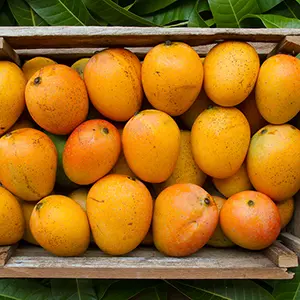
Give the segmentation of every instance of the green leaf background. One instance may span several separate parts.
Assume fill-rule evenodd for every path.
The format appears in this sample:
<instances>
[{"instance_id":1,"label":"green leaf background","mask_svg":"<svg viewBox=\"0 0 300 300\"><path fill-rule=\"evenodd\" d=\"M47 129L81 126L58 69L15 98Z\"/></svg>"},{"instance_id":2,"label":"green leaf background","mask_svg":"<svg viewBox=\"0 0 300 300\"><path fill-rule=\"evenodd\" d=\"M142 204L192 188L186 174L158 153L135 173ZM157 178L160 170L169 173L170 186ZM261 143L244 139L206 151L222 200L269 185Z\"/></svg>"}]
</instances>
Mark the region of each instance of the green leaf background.
<instances>
[{"instance_id":1,"label":"green leaf background","mask_svg":"<svg viewBox=\"0 0 300 300\"><path fill-rule=\"evenodd\" d=\"M200 27L239 28L243 27L280 28L299 28L300 12L300 0L39 0L0 0L0 26L9 26L13 25L26 26L137 26Z\"/></svg>"}]
</instances>

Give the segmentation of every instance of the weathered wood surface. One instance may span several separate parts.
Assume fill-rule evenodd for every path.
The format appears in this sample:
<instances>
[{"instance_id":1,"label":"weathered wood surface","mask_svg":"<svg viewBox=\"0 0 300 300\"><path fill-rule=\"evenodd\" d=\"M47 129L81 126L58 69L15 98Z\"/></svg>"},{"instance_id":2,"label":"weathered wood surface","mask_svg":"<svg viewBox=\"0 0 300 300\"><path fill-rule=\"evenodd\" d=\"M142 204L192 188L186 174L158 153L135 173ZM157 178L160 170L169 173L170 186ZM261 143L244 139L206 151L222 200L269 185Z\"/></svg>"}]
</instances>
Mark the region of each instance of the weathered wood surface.
<instances>
[{"instance_id":1,"label":"weathered wood surface","mask_svg":"<svg viewBox=\"0 0 300 300\"><path fill-rule=\"evenodd\" d=\"M300 29L251 29L195 28L186 28L134 27L70 27L0 27L0 36L4 37L7 41L14 49L29 48L50 48L57 47L64 48L73 47L78 48L87 47L99 47L116 46L139 47L152 46L165 41L169 39L175 41L183 41L193 45L202 45L226 39L237 40L245 40L255 42L279 42L286 36L300 36Z\"/></svg>"},{"instance_id":2,"label":"weathered wood surface","mask_svg":"<svg viewBox=\"0 0 300 300\"><path fill-rule=\"evenodd\" d=\"M3 60L9 60L14 62L18 65L20 65L20 59L18 55L10 45L6 42L4 38L0 37L0 59Z\"/></svg>"},{"instance_id":3,"label":"weathered wood surface","mask_svg":"<svg viewBox=\"0 0 300 300\"><path fill-rule=\"evenodd\" d=\"M268 257L276 266L280 267L284 267L288 268L293 267L297 267L298 265L298 258L296 254L291 250L282 244L278 241L275 241L272 245L263 251L266 257Z\"/></svg>"},{"instance_id":4,"label":"weathered wood surface","mask_svg":"<svg viewBox=\"0 0 300 300\"><path fill-rule=\"evenodd\" d=\"M10 246L4 246L0 247L0 271L2 266L3 267L11 257L14 253L17 247L17 244Z\"/></svg>"},{"instance_id":5,"label":"weathered wood surface","mask_svg":"<svg viewBox=\"0 0 300 300\"><path fill-rule=\"evenodd\" d=\"M66 48L52 49L54 48L46 49L17 49L16 51L22 59L28 59L37 56L46 56L58 61L67 60L74 61L81 58L86 57L91 57L96 51L100 51L106 48L98 48L74 48L70 49ZM251 45L255 48L259 55L265 55L269 54L276 45L276 43L262 43L252 42ZM125 47L134 53L142 60L151 48L152 47ZM206 56L206 55L212 47L216 45L215 43L207 45L194 46L195 51L201 56Z\"/></svg>"},{"instance_id":6,"label":"weathered wood surface","mask_svg":"<svg viewBox=\"0 0 300 300\"><path fill-rule=\"evenodd\" d=\"M203 248L197 253L189 257L183 258L177 258L165 257L156 250L149 248L140 248L125 256L121 257L111 257L103 253L97 249L90 249L81 257L67 258L55 257L38 247L24 245L17 249L15 254L0 271L0 277L39 278L130 278L141 278L196 279L246 278L259 279L286 279L294 277L292 273L288 273L286 268L279 268L260 252L252 252L239 249L225 249Z\"/></svg>"},{"instance_id":7,"label":"weathered wood surface","mask_svg":"<svg viewBox=\"0 0 300 300\"><path fill-rule=\"evenodd\" d=\"M278 53L286 53L295 55L299 53L300 53L300 36L286 36L282 41L278 43L270 53L268 56L269 57Z\"/></svg>"},{"instance_id":8,"label":"weathered wood surface","mask_svg":"<svg viewBox=\"0 0 300 300\"><path fill-rule=\"evenodd\" d=\"M290 249L293 251L300 257L300 238L297 237L287 232L282 232L279 238L283 243L285 245Z\"/></svg>"}]
</instances>

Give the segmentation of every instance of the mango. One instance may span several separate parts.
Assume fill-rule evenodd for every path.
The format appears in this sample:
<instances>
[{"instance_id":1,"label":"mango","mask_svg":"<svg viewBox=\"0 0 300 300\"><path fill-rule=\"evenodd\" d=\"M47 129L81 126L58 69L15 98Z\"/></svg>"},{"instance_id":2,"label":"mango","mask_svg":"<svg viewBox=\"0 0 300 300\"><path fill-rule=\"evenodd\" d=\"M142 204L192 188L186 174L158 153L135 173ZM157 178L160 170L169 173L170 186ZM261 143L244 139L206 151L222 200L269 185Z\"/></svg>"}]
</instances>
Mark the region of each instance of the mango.
<instances>
[{"instance_id":1,"label":"mango","mask_svg":"<svg viewBox=\"0 0 300 300\"><path fill-rule=\"evenodd\" d=\"M147 54L142 65L142 81L144 90L147 98L153 107L159 110L163 111L172 116L179 116L189 109L196 99L201 89L203 80L203 66L200 58L194 49L185 43L179 42L173 42L168 41L158 45L151 49Z\"/></svg>"},{"instance_id":2,"label":"mango","mask_svg":"<svg viewBox=\"0 0 300 300\"><path fill-rule=\"evenodd\" d=\"M102 178L93 185L88 194L87 203L87 212L93 236L96 243L101 250L111 255L120 255L128 253L137 247L145 237L149 229L151 223L153 206L153 201L150 193L142 182L138 180L125 175L111 174Z\"/></svg>"},{"instance_id":3,"label":"mango","mask_svg":"<svg viewBox=\"0 0 300 300\"><path fill-rule=\"evenodd\" d=\"M218 106L214 106L207 109L200 114L194 123L191 133L191 138L192 152L195 160L200 169L205 173L210 176L221 179L230 177L238 171L245 159L250 141L250 126L245 116L236 108L227 108Z\"/></svg>"},{"instance_id":4,"label":"mango","mask_svg":"<svg viewBox=\"0 0 300 300\"><path fill-rule=\"evenodd\" d=\"M24 200L32 201L36 201L50 194L54 188L57 165L57 151L51 139L44 133L35 129L28 128L24 128L5 134L0 140L0 180L1 184L18 197Z\"/></svg>"},{"instance_id":5,"label":"mango","mask_svg":"<svg viewBox=\"0 0 300 300\"><path fill-rule=\"evenodd\" d=\"M225 41L212 48L207 55L204 61L204 88L207 95L212 101L221 106L229 107L237 105L246 99L254 88L259 71L260 65L259 57L256 51L252 46L245 42L237 41Z\"/></svg>"},{"instance_id":6,"label":"mango","mask_svg":"<svg viewBox=\"0 0 300 300\"><path fill-rule=\"evenodd\" d=\"M137 114L128 121L124 128L122 136L122 142L124 154L127 162L131 170L141 179L147 182L158 183L165 181L170 177L175 168L180 148L180 131L175 121L168 115L162 111L154 110L144 110Z\"/></svg>"}]
</instances>

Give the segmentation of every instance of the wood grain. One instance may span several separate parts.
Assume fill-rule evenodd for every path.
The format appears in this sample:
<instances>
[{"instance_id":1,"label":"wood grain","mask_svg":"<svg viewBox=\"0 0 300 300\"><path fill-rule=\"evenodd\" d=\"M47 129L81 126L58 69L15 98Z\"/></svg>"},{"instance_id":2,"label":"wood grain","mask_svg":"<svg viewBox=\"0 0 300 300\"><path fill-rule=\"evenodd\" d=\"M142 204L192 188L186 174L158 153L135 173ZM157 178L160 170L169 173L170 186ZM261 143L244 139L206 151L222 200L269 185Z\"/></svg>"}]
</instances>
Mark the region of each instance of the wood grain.
<instances>
[{"instance_id":1,"label":"wood grain","mask_svg":"<svg viewBox=\"0 0 300 300\"><path fill-rule=\"evenodd\" d=\"M102 47L97 48L70 48L72 49L64 48L60 48L56 49L54 48L46 49L48 48L36 49L17 49L16 51L20 57L24 60L26 60L36 56L43 56L48 57L57 61L75 61L81 58L87 57L91 57L96 51L100 51L106 48ZM276 43L270 43L252 42L251 45L255 48L259 55L265 55L269 54L272 49L276 46ZM129 50L136 54L140 59L144 58L151 48L152 47L125 47ZM206 55L212 47L216 45L216 42L208 45L195 46L193 47L195 50L201 57Z\"/></svg>"},{"instance_id":2,"label":"wood grain","mask_svg":"<svg viewBox=\"0 0 300 300\"><path fill-rule=\"evenodd\" d=\"M287 232L282 232L280 236L280 238L283 244L287 246L287 247L293 251L300 257L300 238L297 237Z\"/></svg>"},{"instance_id":3,"label":"wood grain","mask_svg":"<svg viewBox=\"0 0 300 300\"><path fill-rule=\"evenodd\" d=\"M3 60L8 60L12 61L18 65L20 66L20 59L18 55L8 43L7 43L5 39L0 37L0 59Z\"/></svg>"},{"instance_id":4,"label":"wood grain","mask_svg":"<svg viewBox=\"0 0 300 300\"><path fill-rule=\"evenodd\" d=\"M282 53L295 55L299 53L300 53L300 36L287 36L280 42L279 42L269 54L268 57L269 57L278 53Z\"/></svg>"},{"instance_id":5,"label":"wood grain","mask_svg":"<svg viewBox=\"0 0 300 300\"><path fill-rule=\"evenodd\" d=\"M279 268L272 262L261 252L253 252L240 249L225 249L203 248L197 253L189 257L183 258L178 258L166 257L155 250L151 248L139 248L125 256L119 257L112 257L107 255L95 248L89 249L84 256L67 258L55 257L42 249L34 246L20 246L14 255L3 268L0 268L0 277L39 278L121 278L133 279L138 278L193 279L249 278L258 279L286 279L294 277L292 273L288 273L286 268Z\"/></svg>"},{"instance_id":6,"label":"wood grain","mask_svg":"<svg viewBox=\"0 0 300 300\"><path fill-rule=\"evenodd\" d=\"M9 246L4 246L0 247L0 267L3 267L11 257L14 253L17 247L17 244Z\"/></svg>"},{"instance_id":7,"label":"wood grain","mask_svg":"<svg viewBox=\"0 0 300 300\"><path fill-rule=\"evenodd\" d=\"M157 27L153 28L149 27L95 27L91 26L87 27L47 27L0 27L0 36L4 37L9 44L15 49L34 48L62 48L103 47L114 46L141 47L152 46L167 40L188 42L191 45L204 45L223 40L240 40L256 42L279 42L286 36L300 36L300 29L255 29L197 28L163 28Z\"/></svg>"},{"instance_id":8,"label":"wood grain","mask_svg":"<svg viewBox=\"0 0 300 300\"><path fill-rule=\"evenodd\" d=\"M267 257L276 265L279 267L284 267L288 268L293 267L297 267L298 265L298 258L296 254L288 248L286 247L278 241L275 241L272 245L263 251L266 256Z\"/></svg>"}]
</instances>

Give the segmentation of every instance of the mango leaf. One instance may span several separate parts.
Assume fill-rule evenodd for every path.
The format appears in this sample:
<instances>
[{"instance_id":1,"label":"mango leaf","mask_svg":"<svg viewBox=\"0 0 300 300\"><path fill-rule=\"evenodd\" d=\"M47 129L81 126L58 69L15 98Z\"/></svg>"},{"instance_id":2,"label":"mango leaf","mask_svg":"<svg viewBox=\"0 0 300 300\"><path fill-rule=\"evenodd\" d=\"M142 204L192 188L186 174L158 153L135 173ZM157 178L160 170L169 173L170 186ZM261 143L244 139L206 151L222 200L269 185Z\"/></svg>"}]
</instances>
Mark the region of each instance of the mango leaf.
<instances>
[{"instance_id":1,"label":"mango leaf","mask_svg":"<svg viewBox=\"0 0 300 300\"><path fill-rule=\"evenodd\" d=\"M289 269L290 271L295 273L295 277L291 280L287 280L277 281L277 283L274 288L273 295L276 300L296 300L300 299L300 267L296 268Z\"/></svg>"},{"instance_id":2,"label":"mango leaf","mask_svg":"<svg viewBox=\"0 0 300 300\"><path fill-rule=\"evenodd\" d=\"M98 299L101 300L104 296L106 292L112 284L113 284L119 280L94 280L94 286L95 286Z\"/></svg>"},{"instance_id":3,"label":"mango leaf","mask_svg":"<svg viewBox=\"0 0 300 300\"><path fill-rule=\"evenodd\" d=\"M177 1L179 0L162 0L158 1L156 0L136 0L132 6L130 10L135 13L139 15L142 15L149 14L164 8Z\"/></svg>"},{"instance_id":4,"label":"mango leaf","mask_svg":"<svg viewBox=\"0 0 300 300\"><path fill-rule=\"evenodd\" d=\"M198 6L198 12L208 11L210 10L208 2L208 0L200 0Z\"/></svg>"},{"instance_id":5,"label":"mango leaf","mask_svg":"<svg viewBox=\"0 0 300 300\"><path fill-rule=\"evenodd\" d=\"M248 14L253 14L260 13L260 9L256 1L257 0L208 0L210 8L217 26L217 27L240 28L241 26L240 22L243 17Z\"/></svg>"},{"instance_id":6,"label":"mango leaf","mask_svg":"<svg viewBox=\"0 0 300 300\"><path fill-rule=\"evenodd\" d=\"M300 28L300 20L295 18L290 18L284 17L277 15L271 15L267 14L263 15L256 15L250 14L246 16L245 15L244 19L252 18L256 18L260 19L263 24L266 28Z\"/></svg>"},{"instance_id":7,"label":"mango leaf","mask_svg":"<svg viewBox=\"0 0 300 300\"><path fill-rule=\"evenodd\" d=\"M205 22L209 28L210 27L213 26L215 23L214 19L207 19L209 20L205 20Z\"/></svg>"},{"instance_id":8,"label":"mango leaf","mask_svg":"<svg viewBox=\"0 0 300 300\"><path fill-rule=\"evenodd\" d=\"M97 16L109 23L110 25L127 26L155 26L152 22L141 17L127 10L111 0L83 0L83 1L87 8L91 11Z\"/></svg>"},{"instance_id":9,"label":"mango leaf","mask_svg":"<svg viewBox=\"0 0 300 300\"><path fill-rule=\"evenodd\" d=\"M257 0L257 2L259 6L262 13L267 11L271 9L283 1L284 0Z\"/></svg>"},{"instance_id":10,"label":"mango leaf","mask_svg":"<svg viewBox=\"0 0 300 300\"><path fill-rule=\"evenodd\" d=\"M47 22L43 20L40 16L36 14L28 4L23 0L7 0L10 9L13 15L17 22L20 26L48 26Z\"/></svg>"},{"instance_id":11,"label":"mango leaf","mask_svg":"<svg viewBox=\"0 0 300 300\"><path fill-rule=\"evenodd\" d=\"M145 291L138 295L137 299L140 300L167 300L168 298L168 286L167 284L163 282L155 287L144 290ZM171 300L171 297L170 298Z\"/></svg>"},{"instance_id":12,"label":"mango leaf","mask_svg":"<svg viewBox=\"0 0 300 300\"><path fill-rule=\"evenodd\" d=\"M92 280L84 279L51 279L51 285L52 295L55 300L96 300L98 299L94 288Z\"/></svg>"},{"instance_id":13,"label":"mango leaf","mask_svg":"<svg viewBox=\"0 0 300 300\"><path fill-rule=\"evenodd\" d=\"M0 279L0 296L16 300L32 299L37 300L42 300L49 299L54 300L51 295L51 289L43 286L36 281L32 279L31 280L25 279Z\"/></svg>"},{"instance_id":14,"label":"mango leaf","mask_svg":"<svg viewBox=\"0 0 300 300\"><path fill-rule=\"evenodd\" d=\"M102 299L105 300L127 300L137 295L146 289L151 287L155 287L162 282L158 280L121 280L110 286L110 287L107 291Z\"/></svg>"},{"instance_id":15,"label":"mango leaf","mask_svg":"<svg viewBox=\"0 0 300 300\"><path fill-rule=\"evenodd\" d=\"M199 14L199 0L197 0L195 4L194 8L190 15L188 23L188 27L208 27L208 25L206 23Z\"/></svg>"},{"instance_id":16,"label":"mango leaf","mask_svg":"<svg viewBox=\"0 0 300 300\"><path fill-rule=\"evenodd\" d=\"M149 15L144 18L158 25L166 25L172 23L174 23L180 21L188 21L193 10L195 5L196 0L181 0L171 5L166 8L159 11L154 14Z\"/></svg>"},{"instance_id":17,"label":"mango leaf","mask_svg":"<svg viewBox=\"0 0 300 300\"><path fill-rule=\"evenodd\" d=\"M61 26L66 25L75 26L96 25L100 24L92 17L87 9L81 0L43 0L45 1L37 0L26 0L33 10L50 25L55 26Z\"/></svg>"},{"instance_id":18,"label":"mango leaf","mask_svg":"<svg viewBox=\"0 0 300 300\"><path fill-rule=\"evenodd\" d=\"M296 57L296 58L300 59L300 52Z\"/></svg>"},{"instance_id":19,"label":"mango leaf","mask_svg":"<svg viewBox=\"0 0 300 300\"><path fill-rule=\"evenodd\" d=\"M297 15L295 14L297 9L296 7L298 6L298 8L300 7L298 3L294 0L288 0L281 2L281 3L269 11L268 10L268 14L284 16L284 17L293 18L297 18Z\"/></svg>"},{"instance_id":20,"label":"mango leaf","mask_svg":"<svg viewBox=\"0 0 300 300\"><path fill-rule=\"evenodd\" d=\"M205 299L214 300L219 300L223 299L234 300L274 300L273 296L257 284L250 280L204 280L199 281L168 281L170 285L175 288L190 299L197 300L207 300Z\"/></svg>"},{"instance_id":21,"label":"mango leaf","mask_svg":"<svg viewBox=\"0 0 300 300\"><path fill-rule=\"evenodd\" d=\"M0 26L12 26L16 25L16 21L13 15L12 14L7 2L6 1L1 9L0 14Z\"/></svg>"}]
</instances>

